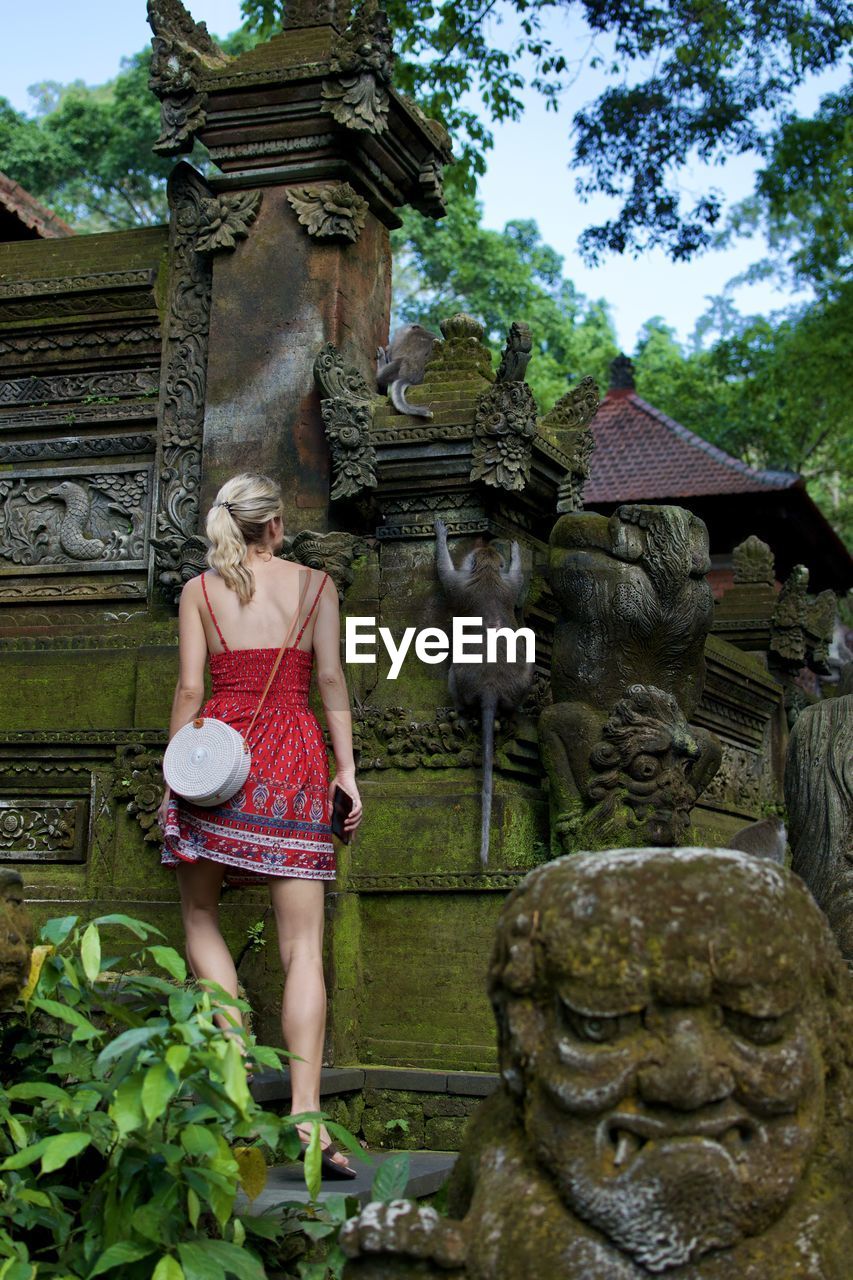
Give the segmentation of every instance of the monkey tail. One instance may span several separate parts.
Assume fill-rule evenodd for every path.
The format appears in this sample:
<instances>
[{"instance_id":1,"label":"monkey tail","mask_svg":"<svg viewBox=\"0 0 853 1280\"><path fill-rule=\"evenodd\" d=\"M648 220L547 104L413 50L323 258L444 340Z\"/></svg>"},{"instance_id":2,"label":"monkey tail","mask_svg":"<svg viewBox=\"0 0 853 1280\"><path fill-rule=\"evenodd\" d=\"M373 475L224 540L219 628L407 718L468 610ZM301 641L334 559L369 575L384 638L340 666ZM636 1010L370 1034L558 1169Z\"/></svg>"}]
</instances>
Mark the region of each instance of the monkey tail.
<instances>
[{"instance_id":1,"label":"monkey tail","mask_svg":"<svg viewBox=\"0 0 853 1280\"><path fill-rule=\"evenodd\" d=\"M396 379L389 385L389 395L393 405L399 413L432 419L434 415L428 407L410 403L407 398L406 393L408 389L412 384L402 379Z\"/></svg>"},{"instance_id":2,"label":"monkey tail","mask_svg":"<svg viewBox=\"0 0 853 1280\"><path fill-rule=\"evenodd\" d=\"M483 693L481 702L482 748L482 767L483 771L481 825L481 842L480 855L481 865L485 868L488 862L490 835L492 799L493 793L494 742L494 729L497 698L493 691L488 690Z\"/></svg>"}]
</instances>

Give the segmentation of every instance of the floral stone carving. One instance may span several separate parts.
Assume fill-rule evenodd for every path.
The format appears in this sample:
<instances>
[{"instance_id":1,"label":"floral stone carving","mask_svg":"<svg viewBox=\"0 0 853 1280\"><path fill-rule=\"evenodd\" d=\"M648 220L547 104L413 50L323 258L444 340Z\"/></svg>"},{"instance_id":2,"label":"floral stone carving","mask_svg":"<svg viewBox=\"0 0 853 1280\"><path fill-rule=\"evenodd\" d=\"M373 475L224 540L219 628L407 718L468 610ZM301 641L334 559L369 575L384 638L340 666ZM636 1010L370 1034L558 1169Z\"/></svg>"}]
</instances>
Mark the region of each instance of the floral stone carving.
<instances>
[{"instance_id":1,"label":"floral stone carving","mask_svg":"<svg viewBox=\"0 0 853 1280\"><path fill-rule=\"evenodd\" d=\"M322 87L324 106L338 123L348 128L381 133L387 128L389 101L387 87L390 83L393 57L388 19L376 0L364 0L346 31L334 43L331 60L332 77L324 80Z\"/></svg>"},{"instance_id":2,"label":"floral stone carving","mask_svg":"<svg viewBox=\"0 0 853 1280\"><path fill-rule=\"evenodd\" d=\"M144 834L144 842L157 843L162 842L162 832L158 823L157 812L163 793L162 752L149 750L136 744L119 748L116 758L116 779L114 791L117 798L127 801L127 812L136 819Z\"/></svg>"},{"instance_id":3,"label":"floral stone carving","mask_svg":"<svg viewBox=\"0 0 853 1280\"><path fill-rule=\"evenodd\" d=\"M203 253L234 249L238 241L247 237L249 228L256 218L262 201L261 191L249 191L233 194L217 195L202 201L199 212L199 222L195 247L197 252Z\"/></svg>"},{"instance_id":4,"label":"floral stone carving","mask_svg":"<svg viewBox=\"0 0 853 1280\"><path fill-rule=\"evenodd\" d=\"M321 409L327 439L332 457L333 477L331 496L334 500L354 496L364 489L377 486L376 453L371 440L371 434L376 396L370 390L361 374L351 366L346 366L334 344L328 343L315 360L314 373L322 394Z\"/></svg>"},{"instance_id":5,"label":"floral stone carving","mask_svg":"<svg viewBox=\"0 0 853 1280\"><path fill-rule=\"evenodd\" d=\"M710 566L706 527L690 513L675 507L622 506L610 519L592 512L563 515L551 533L549 574L558 609L551 668L553 703L544 709L539 722L540 746L550 785L554 851L565 852L621 837L676 844L684 836L690 808L719 765L721 749L714 735L686 724L701 695L704 678L704 644L713 616L713 598L706 576ZM614 822L622 830L602 829L600 819Z\"/></svg>"},{"instance_id":6,"label":"floral stone carving","mask_svg":"<svg viewBox=\"0 0 853 1280\"><path fill-rule=\"evenodd\" d=\"M523 489L529 478L532 459L532 444L536 431L536 404L529 386L523 382L498 382L478 397L475 412L472 466L469 479L511 491Z\"/></svg>"},{"instance_id":7,"label":"floral stone carving","mask_svg":"<svg viewBox=\"0 0 853 1280\"><path fill-rule=\"evenodd\" d=\"M364 226L369 206L366 200L357 193L349 183L318 187L302 187L287 191L287 200L295 212L301 225L305 226L309 235L319 238L356 242Z\"/></svg>"},{"instance_id":8,"label":"floral stone carving","mask_svg":"<svg viewBox=\"0 0 853 1280\"><path fill-rule=\"evenodd\" d=\"M625 850L561 858L534 870L508 898L499 919L488 980L497 1027L501 1085L471 1121L449 1186L449 1219L413 1202L372 1203L345 1224L339 1240L349 1259L345 1280L396 1280L405 1276L478 1280L644 1280L654 1276L684 1280L845 1280L853 1244L851 1135L848 1116L852 1047L849 976L821 913L796 875L748 855L717 849Z\"/></svg>"}]
</instances>

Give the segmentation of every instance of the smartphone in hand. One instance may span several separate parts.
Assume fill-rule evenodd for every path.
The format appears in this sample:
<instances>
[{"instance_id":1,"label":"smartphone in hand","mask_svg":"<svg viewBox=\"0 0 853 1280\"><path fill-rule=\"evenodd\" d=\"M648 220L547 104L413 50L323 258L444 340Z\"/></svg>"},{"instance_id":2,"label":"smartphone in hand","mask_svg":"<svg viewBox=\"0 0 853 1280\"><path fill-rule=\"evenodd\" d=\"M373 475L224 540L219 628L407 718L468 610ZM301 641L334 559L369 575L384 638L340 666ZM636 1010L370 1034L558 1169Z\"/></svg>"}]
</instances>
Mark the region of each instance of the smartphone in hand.
<instances>
[{"instance_id":1,"label":"smartphone in hand","mask_svg":"<svg viewBox=\"0 0 853 1280\"><path fill-rule=\"evenodd\" d=\"M331 825L332 833L344 843L349 844L352 833L344 830L344 822L351 811L354 803L352 797L340 787L336 786L334 792Z\"/></svg>"}]
</instances>

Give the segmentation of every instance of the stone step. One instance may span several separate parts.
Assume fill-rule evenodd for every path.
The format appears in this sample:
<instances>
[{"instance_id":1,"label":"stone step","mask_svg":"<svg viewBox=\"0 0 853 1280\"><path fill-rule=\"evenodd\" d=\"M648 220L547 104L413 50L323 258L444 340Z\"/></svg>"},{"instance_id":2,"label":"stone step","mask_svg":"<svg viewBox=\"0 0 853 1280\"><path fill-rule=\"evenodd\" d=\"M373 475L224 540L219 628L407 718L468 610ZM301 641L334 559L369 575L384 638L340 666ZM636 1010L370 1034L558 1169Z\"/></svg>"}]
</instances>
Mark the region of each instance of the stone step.
<instances>
[{"instance_id":1,"label":"stone step","mask_svg":"<svg viewBox=\"0 0 853 1280\"><path fill-rule=\"evenodd\" d=\"M499 1083L498 1073L430 1070L426 1069L373 1066L324 1068L321 1073L320 1097L353 1092L365 1088L483 1097L490 1095ZM289 1070L285 1068L279 1071L272 1070L255 1073L251 1088L252 1095L258 1103L288 1102L291 1095Z\"/></svg>"},{"instance_id":2,"label":"stone step","mask_svg":"<svg viewBox=\"0 0 853 1280\"><path fill-rule=\"evenodd\" d=\"M251 1204L249 1212L258 1214L273 1210L277 1206L288 1201L307 1203L309 1198L304 1179L304 1171L301 1163L293 1162L269 1169L266 1187ZM418 1199L434 1194L448 1178L456 1159L456 1153L424 1151L407 1152L410 1159L410 1176L406 1190L406 1198ZM380 1163L395 1153L389 1152L370 1153L371 1164L351 1158L357 1173L356 1179L328 1179L323 1181L319 1200L341 1194L356 1197L362 1205L368 1202L373 1181Z\"/></svg>"}]
</instances>

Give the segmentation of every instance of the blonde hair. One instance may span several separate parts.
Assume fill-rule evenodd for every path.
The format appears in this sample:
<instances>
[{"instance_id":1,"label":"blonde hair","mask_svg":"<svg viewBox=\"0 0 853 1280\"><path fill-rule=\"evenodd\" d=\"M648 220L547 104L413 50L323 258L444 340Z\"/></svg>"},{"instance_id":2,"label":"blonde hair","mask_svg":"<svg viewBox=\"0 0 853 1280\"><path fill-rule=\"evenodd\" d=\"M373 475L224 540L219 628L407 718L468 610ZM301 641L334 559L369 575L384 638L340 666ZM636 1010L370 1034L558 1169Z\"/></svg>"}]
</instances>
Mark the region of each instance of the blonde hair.
<instances>
[{"instance_id":1,"label":"blonde hair","mask_svg":"<svg viewBox=\"0 0 853 1280\"><path fill-rule=\"evenodd\" d=\"M283 506L280 485L268 477L259 474L243 473L229 479L219 490L207 516L206 532L210 545L207 555L207 563L220 574L227 586L235 590L244 605L252 600L255 590L255 581L247 559L248 548L263 541L266 523L271 519L282 515Z\"/></svg>"}]
</instances>

